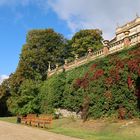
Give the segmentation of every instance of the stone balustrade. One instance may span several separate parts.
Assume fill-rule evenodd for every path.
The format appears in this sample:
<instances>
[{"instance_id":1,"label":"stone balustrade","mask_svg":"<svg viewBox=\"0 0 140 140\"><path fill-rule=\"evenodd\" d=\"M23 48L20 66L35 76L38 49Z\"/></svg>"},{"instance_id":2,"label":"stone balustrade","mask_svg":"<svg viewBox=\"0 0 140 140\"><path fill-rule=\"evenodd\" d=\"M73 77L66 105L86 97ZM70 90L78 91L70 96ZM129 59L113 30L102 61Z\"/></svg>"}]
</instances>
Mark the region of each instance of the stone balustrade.
<instances>
[{"instance_id":1,"label":"stone balustrade","mask_svg":"<svg viewBox=\"0 0 140 140\"><path fill-rule=\"evenodd\" d=\"M140 43L140 32L137 33L130 36L127 33L125 37L126 38L116 41L115 41L112 43L108 42L110 41L105 40L104 43L104 47L102 49L92 53L90 51L89 55L85 56L80 58L76 57L75 61L68 63L66 60L64 66L60 66L59 68L57 65L56 69L50 70L52 71L48 70L48 77L52 76L53 74L57 74L63 72L63 71L67 71L80 66L90 62L91 61L92 61L98 58L105 57L106 55L114 53L119 51L127 47L129 47L137 44ZM49 67L50 69L50 66Z\"/></svg>"}]
</instances>

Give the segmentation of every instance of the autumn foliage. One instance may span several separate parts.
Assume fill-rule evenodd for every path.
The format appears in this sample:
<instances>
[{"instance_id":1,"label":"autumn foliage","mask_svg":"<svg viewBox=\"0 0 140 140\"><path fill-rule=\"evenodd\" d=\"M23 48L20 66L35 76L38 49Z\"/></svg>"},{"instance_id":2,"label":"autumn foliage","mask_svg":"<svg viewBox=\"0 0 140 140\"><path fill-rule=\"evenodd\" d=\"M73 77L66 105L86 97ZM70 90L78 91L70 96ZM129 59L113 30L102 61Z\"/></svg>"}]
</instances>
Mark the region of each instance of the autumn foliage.
<instances>
[{"instance_id":1,"label":"autumn foliage","mask_svg":"<svg viewBox=\"0 0 140 140\"><path fill-rule=\"evenodd\" d=\"M106 60L104 61L97 61L96 63L92 64L91 65L83 77L77 78L74 83L74 87L84 89L85 93L82 94L85 94L93 99L90 104L91 104L89 111L90 114L91 112L91 116L97 117L106 116L110 115L114 113L118 114L117 116L122 119L131 117L139 114L138 109L139 111L139 105L138 107L139 102L140 92L140 83L138 87L137 79L139 78L140 74L140 45L137 45L137 46L129 50L109 56L103 60Z\"/></svg>"}]
</instances>

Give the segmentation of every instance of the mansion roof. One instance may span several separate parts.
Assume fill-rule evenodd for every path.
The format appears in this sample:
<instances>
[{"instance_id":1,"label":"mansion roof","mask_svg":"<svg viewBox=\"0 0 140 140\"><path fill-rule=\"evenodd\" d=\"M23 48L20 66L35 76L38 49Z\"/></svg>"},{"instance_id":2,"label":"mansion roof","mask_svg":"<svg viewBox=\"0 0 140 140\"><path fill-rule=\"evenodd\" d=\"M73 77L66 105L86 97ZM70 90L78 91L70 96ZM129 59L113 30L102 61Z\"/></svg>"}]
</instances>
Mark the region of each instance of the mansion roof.
<instances>
[{"instance_id":1,"label":"mansion roof","mask_svg":"<svg viewBox=\"0 0 140 140\"><path fill-rule=\"evenodd\" d=\"M140 17L138 17L133 20L134 21L129 22L122 26L117 28L116 31L116 35L117 35L124 32L124 31L129 30L137 26L138 25L140 25Z\"/></svg>"}]
</instances>

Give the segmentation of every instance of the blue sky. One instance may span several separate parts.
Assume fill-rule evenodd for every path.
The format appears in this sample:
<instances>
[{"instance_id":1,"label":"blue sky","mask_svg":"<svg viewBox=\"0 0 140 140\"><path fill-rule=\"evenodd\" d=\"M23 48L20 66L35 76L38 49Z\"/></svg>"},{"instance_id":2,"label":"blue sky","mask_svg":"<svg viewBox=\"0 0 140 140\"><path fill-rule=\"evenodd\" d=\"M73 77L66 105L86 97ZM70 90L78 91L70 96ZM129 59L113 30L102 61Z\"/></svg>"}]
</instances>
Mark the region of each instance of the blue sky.
<instances>
[{"instance_id":1,"label":"blue sky","mask_svg":"<svg viewBox=\"0 0 140 140\"><path fill-rule=\"evenodd\" d=\"M12 72L14 72L17 66L19 59L19 55L21 52L22 45L25 43L26 39L26 35L28 31L32 29L47 28L54 28L56 31L61 33L67 36L71 30L66 26L64 21L58 19L57 15L50 9L47 11L41 10L38 6L33 4L29 5L20 5L20 4L17 6L13 5L15 6L4 5L0 7L0 45L1 43L0 52L0 75L8 75Z\"/></svg>"},{"instance_id":2,"label":"blue sky","mask_svg":"<svg viewBox=\"0 0 140 140\"><path fill-rule=\"evenodd\" d=\"M128 21L133 20L135 17L136 13L140 14L140 1L138 0L107 0L105 4L105 0L0 0L0 76L4 75L8 75L13 72L14 72L18 64L19 58L19 54L21 53L21 49L26 40L26 35L29 30L33 29L52 28L56 31L63 34L65 37L69 37L73 35L77 31L80 29L91 28L99 28L103 30L103 35L105 39L110 39L114 36L116 25L117 24L121 25Z\"/></svg>"}]
</instances>

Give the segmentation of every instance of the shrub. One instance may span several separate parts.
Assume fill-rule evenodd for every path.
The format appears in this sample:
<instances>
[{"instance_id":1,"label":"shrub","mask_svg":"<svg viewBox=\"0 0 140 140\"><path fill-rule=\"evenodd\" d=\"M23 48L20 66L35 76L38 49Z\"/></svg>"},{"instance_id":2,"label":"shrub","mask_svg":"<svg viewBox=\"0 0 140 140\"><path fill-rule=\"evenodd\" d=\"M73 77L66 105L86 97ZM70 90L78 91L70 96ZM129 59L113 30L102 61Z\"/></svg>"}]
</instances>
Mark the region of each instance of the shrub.
<instances>
[{"instance_id":1,"label":"shrub","mask_svg":"<svg viewBox=\"0 0 140 140\"><path fill-rule=\"evenodd\" d=\"M139 116L140 105L139 86L138 81L140 74L140 46L138 45L126 50L122 50L124 51L118 53L112 54L104 58L99 59L92 62L83 66L77 68L67 72L65 74L61 74L53 76L47 81L45 83L43 87L44 91L43 94L45 97L48 109L50 107L55 108L59 107L61 108L65 108L69 110L75 111L79 110L82 105L82 111L83 119L87 119L87 115L89 117L96 118L113 116L113 114L118 114L118 118L131 118L134 116ZM120 105L122 107L120 110ZM124 110L126 111L119 111Z\"/></svg>"}]
</instances>

